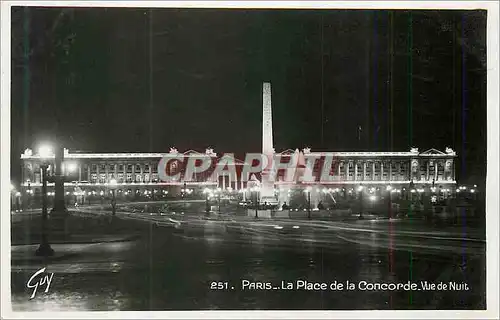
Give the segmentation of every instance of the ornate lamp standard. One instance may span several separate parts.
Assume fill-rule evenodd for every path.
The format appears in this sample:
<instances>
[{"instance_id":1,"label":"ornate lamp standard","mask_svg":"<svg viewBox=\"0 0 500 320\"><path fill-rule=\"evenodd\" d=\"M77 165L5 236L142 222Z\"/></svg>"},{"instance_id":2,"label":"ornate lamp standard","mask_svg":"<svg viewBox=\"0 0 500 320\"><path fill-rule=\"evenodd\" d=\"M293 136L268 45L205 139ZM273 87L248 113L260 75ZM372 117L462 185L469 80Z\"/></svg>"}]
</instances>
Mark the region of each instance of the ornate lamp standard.
<instances>
[{"instance_id":1,"label":"ornate lamp standard","mask_svg":"<svg viewBox=\"0 0 500 320\"><path fill-rule=\"evenodd\" d=\"M17 191L15 193L15 198L16 210L17 212L21 212L22 211L21 204L21 192Z\"/></svg>"},{"instance_id":2,"label":"ornate lamp standard","mask_svg":"<svg viewBox=\"0 0 500 320\"><path fill-rule=\"evenodd\" d=\"M258 186L255 186L250 189L250 190L254 198L255 214L255 218L258 218L258 197L260 189Z\"/></svg>"},{"instance_id":3,"label":"ornate lamp standard","mask_svg":"<svg viewBox=\"0 0 500 320\"><path fill-rule=\"evenodd\" d=\"M29 210L32 208L32 204L33 198L32 200L33 190L31 189L31 185L29 180L28 179L28 184L26 193L26 204L25 208Z\"/></svg>"},{"instance_id":4,"label":"ornate lamp standard","mask_svg":"<svg viewBox=\"0 0 500 320\"><path fill-rule=\"evenodd\" d=\"M357 190L359 192L359 196L360 204L361 207L359 219L363 219L364 203L364 187L361 185L360 185Z\"/></svg>"},{"instance_id":5,"label":"ornate lamp standard","mask_svg":"<svg viewBox=\"0 0 500 320\"><path fill-rule=\"evenodd\" d=\"M54 189L55 193L54 200L54 206L51 212L54 216L57 216L61 218L65 218L68 214L65 202L64 184L66 177L63 172L64 148L58 147L55 152L55 165L54 176L49 179L54 182Z\"/></svg>"},{"instance_id":6,"label":"ornate lamp standard","mask_svg":"<svg viewBox=\"0 0 500 320\"><path fill-rule=\"evenodd\" d=\"M392 218L392 190L393 190L391 185L388 185L386 188L387 193L388 191L389 203L388 209L389 213L389 218Z\"/></svg>"},{"instance_id":7,"label":"ornate lamp standard","mask_svg":"<svg viewBox=\"0 0 500 320\"><path fill-rule=\"evenodd\" d=\"M10 206L11 213L14 207L15 197L16 190L15 186L11 183L10 190L11 208Z\"/></svg>"},{"instance_id":8,"label":"ornate lamp standard","mask_svg":"<svg viewBox=\"0 0 500 320\"><path fill-rule=\"evenodd\" d=\"M42 162L41 164L42 178L42 233L41 242L38 248L35 252L35 256L50 256L54 255L54 251L51 247L48 240L48 221L47 198L47 183L48 177L47 170L49 166L47 158L52 154L51 148L44 146L39 149L39 155Z\"/></svg>"},{"instance_id":9,"label":"ornate lamp standard","mask_svg":"<svg viewBox=\"0 0 500 320\"><path fill-rule=\"evenodd\" d=\"M187 190L187 186L186 182L184 182L183 187L181 190L181 196L183 204L184 210L184 214L186 211L186 203L185 198Z\"/></svg>"},{"instance_id":10,"label":"ornate lamp standard","mask_svg":"<svg viewBox=\"0 0 500 320\"><path fill-rule=\"evenodd\" d=\"M203 191L204 196L205 194L205 212L208 214L210 212L209 199L209 195L211 192L212 191L208 188L206 188Z\"/></svg>"},{"instance_id":11,"label":"ornate lamp standard","mask_svg":"<svg viewBox=\"0 0 500 320\"><path fill-rule=\"evenodd\" d=\"M218 210L218 214L222 213L221 212L221 203L220 205L221 195L222 190L220 187L216 189L215 192L217 195Z\"/></svg>"},{"instance_id":12,"label":"ornate lamp standard","mask_svg":"<svg viewBox=\"0 0 500 320\"><path fill-rule=\"evenodd\" d=\"M311 219L311 187L306 187L308 188L304 189L304 193L306 194L307 198L307 205L308 219Z\"/></svg>"},{"instance_id":13,"label":"ornate lamp standard","mask_svg":"<svg viewBox=\"0 0 500 320\"><path fill-rule=\"evenodd\" d=\"M17 212L21 212L22 211L21 204L21 192L18 191L15 186L11 183L11 189L10 187L11 195L11 212L15 207L15 211Z\"/></svg>"},{"instance_id":14,"label":"ornate lamp standard","mask_svg":"<svg viewBox=\"0 0 500 320\"><path fill-rule=\"evenodd\" d=\"M116 193L117 183L116 179L111 179L109 183L110 188L112 193L112 198L111 202L112 210L112 216L115 216L116 212Z\"/></svg>"}]
</instances>

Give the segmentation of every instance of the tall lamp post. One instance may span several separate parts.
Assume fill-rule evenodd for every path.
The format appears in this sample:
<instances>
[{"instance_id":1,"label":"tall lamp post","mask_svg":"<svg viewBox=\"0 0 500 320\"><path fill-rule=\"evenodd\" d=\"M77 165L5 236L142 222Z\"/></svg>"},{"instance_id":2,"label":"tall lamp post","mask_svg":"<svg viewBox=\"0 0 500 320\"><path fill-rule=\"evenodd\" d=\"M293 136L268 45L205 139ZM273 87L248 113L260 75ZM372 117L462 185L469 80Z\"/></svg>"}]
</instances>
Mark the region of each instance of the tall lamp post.
<instances>
[{"instance_id":1,"label":"tall lamp post","mask_svg":"<svg viewBox=\"0 0 500 320\"><path fill-rule=\"evenodd\" d=\"M216 189L217 198L218 208L218 214L222 213L221 212L221 200L220 202L221 198L221 194L222 190L220 187Z\"/></svg>"},{"instance_id":2,"label":"tall lamp post","mask_svg":"<svg viewBox=\"0 0 500 320\"><path fill-rule=\"evenodd\" d=\"M186 210L186 206L185 197L187 190L187 186L186 182L184 182L183 187L181 190L181 197L183 202L184 212L185 214Z\"/></svg>"},{"instance_id":3,"label":"tall lamp post","mask_svg":"<svg viewBox=\"0 0 500 320\"><path fill-rule=\"evenodd\" d=\"M54 175L51 179L54 183L54 189L55 193L53 210L52 208L51 212L53 215L65 218L68 214L65 202L64 184L66 177L63 172L64 148L58 146L55 152L55 162ZM51 149L47 149L51 152L49 153L52 154Z\"/></svg>"},{"instance_id":4,"label":"tall lamp post","mask_svg":"<svg viewBox=\"0 0 500 320\"><path fill-rule=\"evenodd\" d=\"M21 194L12 183L11 186L11 212L15 207L15 211L17 212L21 212L22 211L21 206Z\"/></svg>"},{"instance_id":5,"label":"tall lamp post","mask_svg":"<svg viewBox=\"0 0 500 320\"><path fill-rule=\"evenodd\" d=\"M42 233L41 242L38 248L35 252L35 256L43 256L45 257L54 255L54 251L51 247L49 243L48 236L48 221L47 198L47 179L48 177L47 172L49 165L47 159L51 153L51 149L45 146L40 148L39 153L40 157L42 161L41 167L42 175L42 223L41 225L42 229Z\"/></svg>"},{"instance_id":6,"label":"tall lamp post","mask_svg":"<svg viewBox=\"0 0 500 320\"><path fill-rule=\"evenodd\" d=\"M259 190L260 190L258 186L255 186L250 189L254 197L255 214L255 218L258 218L258 196Z\"/></svg>"},{"instance_id":7,"label":"tall lamp post","mask_svg":"<svg viewBox=\"0 0 500 320\"><path fill-rule=\"evenodd\" d=\"M26 206L25 208L29 210L32 208L32 203L33 199L32 198L33 190L31 189L31 185L29 179L28 182L26 200Z\"/></svg>"},{"instance_id":8,"label":"tall lamp post","mask_svg":"<svg viewBox=\"0 0 500 320\"><path fill-rule=\"evenodd\" d=\"M386 188L387 193L388 191L389 204L388 208L389 218L392 218L392 186L388 185Z\"/></svg>"},{"instance_id":9,"label":"tall lamp post","mask_svg":"<svg viewBox=\"0 0 500 320\"><path fill-rule=\"evenodd\" d=\"M306 193L307 197L307 205L308 219L311 219L311 187L307 187L304 191Z\"/></svg>"},{"instance_id":10,"label":"tall lamp post","mask_svg":"<svg viewBox=\"0 0 500 320\"><path fill-rule=\"evenodd\" d=\"M112 192L112 198L111 202L112 210L112 216L115 216L116 214L116 193L117 183L116 179L111 179L109 183L110 188Z\"/></svg>"},{"instance_id":11,"label":"tall lamp post","mask_svg":"<svg viewBox=\"0 0 500 320\"><path fill-rule=\"evenodd\" d=\"M14 208L15 196L16 190L15 186L11 183L10 190L11 207L10 208L11 212Z\"/></svg>"},{"instance_id":12,"label":"tall lamp post","mask_svg":"<svg viewBox=\"0 0 500 320\"><path fill-rule=\"evenodd\" d=\"M360 214L359 219L363 219L364 203L364 187L361 185L360 185L357 190L359 192L360 206Z\"/></svg>"},{"instance_id":13,"label":"tall lamp post","mask_svg":"<svg viewBox=\"0 0 500 320\"><path fill-rule=\"evenodd\" d=\"M208 214L210 212L209 199L209 195L211 192L209 188L205 188L203 191L203 193L205 196L205 212Z\"/></svg>"}]
</instances>

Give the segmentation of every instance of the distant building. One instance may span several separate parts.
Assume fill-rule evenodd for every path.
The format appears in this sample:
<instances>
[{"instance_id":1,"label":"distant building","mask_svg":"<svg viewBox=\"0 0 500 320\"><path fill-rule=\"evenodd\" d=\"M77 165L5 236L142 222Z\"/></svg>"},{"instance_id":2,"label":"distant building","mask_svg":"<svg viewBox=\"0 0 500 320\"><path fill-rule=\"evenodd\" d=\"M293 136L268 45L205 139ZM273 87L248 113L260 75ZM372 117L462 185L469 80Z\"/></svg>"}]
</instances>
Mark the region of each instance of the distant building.
<instances>
[{"instance_id":1,"label":"distant building","mask_svg":"<svg viewBox=\"0 0 500 320\"><path fill-rule=\"evenodd\" d=\"M416 188L433 187L451 191L456 183L455 178L455 163L456 153L448 148L443 152L433 149L421 152L414 148L407 152L313 152L308 147L301 151L289 149L276 155L284 161L298 152L301 157L315 156L317 160L312 174L319 177L322 171L324 155L329 154L333 160L330 166L332 179L326 182L318 180L310 183L304 183L295 181L291 184L282 180L285 172L278 172L275 188L281 201L285 201L286 193L278 190L303 187L310 185L321 188L345 188L354 190L359 186L367 186L399 188L409 188L411 184ZM181 179L174 181L161 181L158 174L158 164L161 158L178 152L173 147L170 152L164 153L72 153L65 149L63 173L68 177L65 184L68 193L72 193L77 186L80 192L97 195L108 192L112 178L117 182L118 195L153 194L178 194L183 187L191 188L195 193L200 192L205 188L218 188L235 192L247 191L248 182L242 181L241 170L244 162L236 159L237 173L236 179L226 176L212 177L211 173L220 158L212 149L207 149L204 153L190 150L180 154L186 157L195 156L209 157L214 165L205 172L196 174L193 180L185 182ZM22 191L34 194L40 192L41 184L40 157L28 149L21 155L22 165ZM177 170L175 161L169 170ZM53 185L49 183L49 193ZM53 164L48 170L53 170Z\"/></svg>"}]
</instances>

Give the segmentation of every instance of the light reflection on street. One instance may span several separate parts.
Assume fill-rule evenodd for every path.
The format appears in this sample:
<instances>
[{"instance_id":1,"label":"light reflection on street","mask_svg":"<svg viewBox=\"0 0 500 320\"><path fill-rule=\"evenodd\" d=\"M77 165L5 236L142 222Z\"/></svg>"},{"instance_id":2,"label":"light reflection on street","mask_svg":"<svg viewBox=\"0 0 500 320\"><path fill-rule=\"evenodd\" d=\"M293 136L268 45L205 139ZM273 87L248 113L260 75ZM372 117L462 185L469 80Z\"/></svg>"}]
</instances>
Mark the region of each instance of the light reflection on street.
<instances>
[{"instance_id":1,"label":"light reflection on street","mask_svg":"<svg viewBox=\"0 0 500 320\"><path fill-rule=\"evenodd\" d=\"M193 307L197 308L214 309L238 306L242 308L275 308L280 306L322 308L355 308L362 309L407 307L407 294L393 293L367 293L360 299L355 292L347 292L342 296L323 293L318 296L284 292L243 292L239 289L215 292L209 289L210 281L228 281L235 287L241 279L278 282L285 280L307 279L311 281L348 281L364 280L374 282L406 281L409 276L409 250L413 251L413 256L428 265L450 271L443 274L454 275L453 263L456 252L466 252L471 260L484 253L484 242L478 241L455 241L454 235L437 230L422 230L418 227L376 223L359 222L283 221L276 222L250 219L244 222L227 219L208 220L197 217L185 217L181 222L171 223L168 216L158 216L159 221L152 230L153 234L134 241L115 242L76 246L79 256L49 265L48 270L55 273L53 286L48 294L41 294L32 300L27 300L26 278L40 266L13 266L13 307L18 310L143 310L153 306L160 309ZM436 277L427 270L415 264L412 271L415 278ZM423 234L432 235L426 239ZM481 270L480 264L474 268Z\"/></svg>"}]
</instances>

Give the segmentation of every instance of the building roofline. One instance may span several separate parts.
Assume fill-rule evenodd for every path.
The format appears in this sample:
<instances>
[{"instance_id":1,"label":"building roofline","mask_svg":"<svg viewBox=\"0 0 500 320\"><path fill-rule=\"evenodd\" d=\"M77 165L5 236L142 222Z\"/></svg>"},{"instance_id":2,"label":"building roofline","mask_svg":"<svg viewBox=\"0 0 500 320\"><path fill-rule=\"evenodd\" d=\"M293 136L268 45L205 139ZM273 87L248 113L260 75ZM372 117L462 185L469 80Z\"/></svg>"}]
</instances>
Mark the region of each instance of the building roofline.
<instances>
[{"instance_id":1,"label":"building roofline","mask_svg":"<svg viewBox=\"0 0 500 320\"><path fill-rule=\"evenodd\" d=\"M202 156L213 157L217 157L217 154L211 152L210 154L198 152L194 150L189 150L183 153L174 153L170 152L160 153L77 153L71 153L66 151L64 155L65 159L129 159L152 158L159 158L177 156L198 157ZM315 156L350 157L433 157L455 157L457 156L455 152L445 153L429 153L425 152L421 153L415 152L358 152L309 152L304 154L304 156L312 155ZM28 149L25 153L21 154L21 159L40 159L39 155L33 153ZM281 153L275 153L276 156L291 156L291 154L283 153L290 150L286 150ZM53 154L50 158L54 158ZM243 163L244 161L237 159Z\"/></svg>"}]
</instances>

